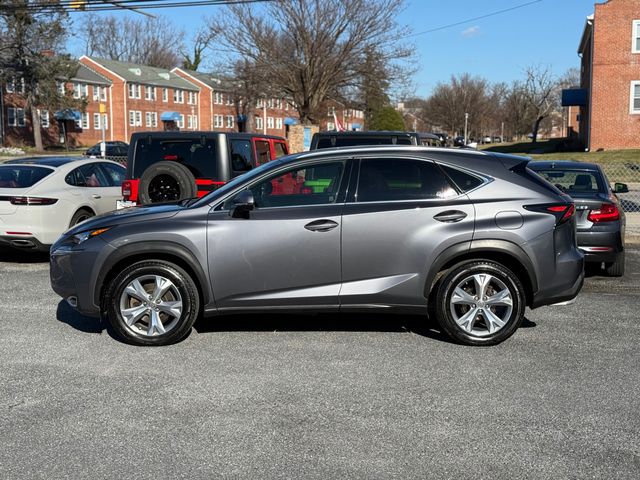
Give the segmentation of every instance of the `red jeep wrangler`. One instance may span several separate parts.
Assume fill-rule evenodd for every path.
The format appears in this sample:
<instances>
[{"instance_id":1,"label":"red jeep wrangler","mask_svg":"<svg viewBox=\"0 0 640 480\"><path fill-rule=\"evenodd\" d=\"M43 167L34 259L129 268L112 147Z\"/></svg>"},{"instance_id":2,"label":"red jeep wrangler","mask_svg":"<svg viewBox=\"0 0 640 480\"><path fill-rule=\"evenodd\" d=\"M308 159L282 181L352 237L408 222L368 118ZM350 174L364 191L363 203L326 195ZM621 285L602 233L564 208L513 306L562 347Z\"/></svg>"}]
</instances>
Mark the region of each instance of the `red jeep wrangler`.
<instances>
[{"instance_id":1,"label":"red jeep wrangler","mask_svg":"<svg viewBox=\"0 0 640 480\"><path fill-rule=\"evenodd\" d=\"M200 197L224 184L234 177L240 175L257 166L288 154L288 146L286 140L280 137L246 133L212 132L142 132L133 134L129 145L126 178L122 185L122 193L125 200L117 206L124 207L139 203L144 204L177 201L188 198Z\"/></svg>"}]
</instances>

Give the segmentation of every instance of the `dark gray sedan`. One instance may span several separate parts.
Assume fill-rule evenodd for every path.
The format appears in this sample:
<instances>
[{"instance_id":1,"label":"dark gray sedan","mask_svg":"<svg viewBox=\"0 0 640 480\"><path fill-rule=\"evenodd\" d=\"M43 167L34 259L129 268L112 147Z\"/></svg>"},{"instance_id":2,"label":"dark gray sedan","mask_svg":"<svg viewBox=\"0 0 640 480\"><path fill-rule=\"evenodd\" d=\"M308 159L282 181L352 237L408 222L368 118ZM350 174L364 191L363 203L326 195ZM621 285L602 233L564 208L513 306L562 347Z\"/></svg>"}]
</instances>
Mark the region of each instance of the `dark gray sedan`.
<instances>
[{"instance_id":1,"label":"dark gray sedan","mask_svg":"<svg viewBox=\"0 0 640 480\"><path fill-rule=\"evenodd\" d=\"M585 262L604 264L606 273L611 276L623 276L625 261L624 242L625 218L617 193L628 193L628 186L622 183L616 183L612 189L604 171L599 165L573 161L545 161L543 162L530 162L529 167L563 192L571 196L575 203L576 212L578 245L585 255Z\"/></svg>"}]
</instances>

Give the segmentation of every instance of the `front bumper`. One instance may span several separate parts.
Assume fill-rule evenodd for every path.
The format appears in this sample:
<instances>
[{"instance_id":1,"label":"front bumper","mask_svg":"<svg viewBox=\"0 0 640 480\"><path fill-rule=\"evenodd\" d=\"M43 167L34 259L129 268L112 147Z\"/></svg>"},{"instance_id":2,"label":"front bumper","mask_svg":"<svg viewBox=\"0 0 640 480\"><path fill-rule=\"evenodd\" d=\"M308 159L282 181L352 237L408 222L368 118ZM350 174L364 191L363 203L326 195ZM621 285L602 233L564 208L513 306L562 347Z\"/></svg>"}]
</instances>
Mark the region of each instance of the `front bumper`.
<instances>
[{"instance_id":1,"label":"front bumper","mask_svg":"<svg viewBox=\"0 0 640 480\"><path fill-rule=\"evenodd\" d=\"M104 260L114 249L100 238L93 238L79 246L71 247L67 245L62 245L58 242L52 246L50 260L50 278L52 289L79 312L87 316L100 317L100 306L95 302L96 281Z\"/></svg>"}]
</instances>

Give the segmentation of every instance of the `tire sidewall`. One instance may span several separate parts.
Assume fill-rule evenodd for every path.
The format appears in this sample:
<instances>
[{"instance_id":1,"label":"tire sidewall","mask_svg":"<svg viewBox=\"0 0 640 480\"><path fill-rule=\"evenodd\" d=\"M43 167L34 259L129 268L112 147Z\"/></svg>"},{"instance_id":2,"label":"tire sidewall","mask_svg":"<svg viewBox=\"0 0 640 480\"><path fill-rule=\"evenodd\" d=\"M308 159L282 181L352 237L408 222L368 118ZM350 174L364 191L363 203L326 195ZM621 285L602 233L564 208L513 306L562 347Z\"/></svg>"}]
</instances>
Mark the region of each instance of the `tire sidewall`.
<instances>
[{"instance_id":1,"label":"tire sidewall","mask_svg":"<svg viewBox=\"0 0 640 480\"><path fill-rule=\"evenodd\" d=\"M149 204L153 203L149 195L149 188L152 181L157 177L161 175L168 175L175 179L180 189L180 193L179 197L176 201L194 197L197 193L195 177L187 167L181 164L169 161L160 161L149 166L140 177L138 198L142 204Z\"/></svg>"},{"instance_id":2,"label":"tire sidewall","mask_svg":"<svg viewBox=\"0 0 640 480\"><path fill-rule=\"evenodd\" d=\"M439 285L436 300L436 313L438 322L448 335L460 343L468 345L486 346L498 344L510 337L522 323L526 304L523 285L514 273L500 264L490 261L471 261L457 265L444 275ZM488 273L503 281L511 293L513 304L513 310L506 325L496 333L482 337L472 335L460 328L452 316L450 309L450 301L456 285L466 277L481 273Z\"/></svg>"},{"instance_id":3,"label":"tire sidewall","mask_svg":"<svg viewBox=\"0 0 640 480\"><path fill-rule=\"evenodd\" d=\"M190 331L199 314L199 298L197 289L191 277L181 268L168 262L158 261L143 261L129 267L119 274L110 282L103 299L103 310L107 315L107 320L118 337L128 343L137 345L152 346L168 345L182 340ZM183 311L178 323L173 329L163 334L150 337L135 333L127 327L125 321L120 312L120 298L127 285L133 280L144 275L161 275L171 280L178 290L182 298Z\"/></svg>"}]
</instances>

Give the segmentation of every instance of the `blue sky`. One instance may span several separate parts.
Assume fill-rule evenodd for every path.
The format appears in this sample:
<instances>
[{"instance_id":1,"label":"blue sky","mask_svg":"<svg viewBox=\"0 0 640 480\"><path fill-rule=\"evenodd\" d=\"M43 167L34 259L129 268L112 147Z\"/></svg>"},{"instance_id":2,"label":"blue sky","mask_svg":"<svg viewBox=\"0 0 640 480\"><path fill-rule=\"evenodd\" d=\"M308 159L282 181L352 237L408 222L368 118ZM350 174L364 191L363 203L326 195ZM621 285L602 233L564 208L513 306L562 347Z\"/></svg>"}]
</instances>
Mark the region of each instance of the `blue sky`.
<instances>
[{"instance_id":1,"label":"blue sky","mask_svg":"<svg viewBox=\"0 0 640 480\"><path fill-rule=\"evenodd\" d=\"M593 12L594 0L540 0L535 3L507 12L433 32L408 38L416 46L419 69L414 78L416 94L426 97L439 81L447 81L451 75L467 72L484 77L491 81L511 81L520 77L524 68L529 65L538 64L549 65L556 74L561 74L569 68L579 66L579 59L576 52L586 17ZM406 8L398 17L399 22L408 26L415 33L437 28L519 5L533 0L406 0ZM178 9L154 9L155 14L168 16L185 31L192 32L202 24L202 19L224 11L221 7L187 7ZM79 53L79 46L72 38L69 45L72 52ZM72 18L77 19L81 13L75 13ZM121 15L139 15L131 13Z\"/></svg>"}]
</instances>

